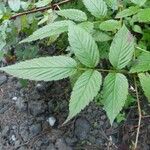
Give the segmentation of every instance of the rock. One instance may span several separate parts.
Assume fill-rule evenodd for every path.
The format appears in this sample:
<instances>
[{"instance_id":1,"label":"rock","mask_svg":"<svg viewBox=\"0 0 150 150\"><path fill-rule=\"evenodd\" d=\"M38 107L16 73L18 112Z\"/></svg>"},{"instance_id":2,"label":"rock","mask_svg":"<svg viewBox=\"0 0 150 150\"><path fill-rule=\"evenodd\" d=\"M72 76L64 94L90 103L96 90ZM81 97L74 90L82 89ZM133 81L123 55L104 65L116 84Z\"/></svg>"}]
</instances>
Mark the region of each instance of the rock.
<instances>
[{"instance_id":1,"label":"rock","mask_svg":"<svg viewBox=\"0 0 150 150\"><path fill-rule=\"evenodd\" d=\"M52 115L52 117L49 117L47 121L48 121L49 125L53 127L54 126L56 122L56 117L55 119Z\"/></svg>"},{"instance_id":2,"label":"rock","mask_svg":"<svg viewBox=\"0 0 150 150\"><path fill-rule=\"evenodd\" d=\"M42 131L42 128L40 123L36 123L38 124L34 124L29 127L30 132L32 135L33 136L37 135L38 134Z\"/></svg>"},{"instance_id":3,"label":"rock","mask_svg":"<svg viewBox=\"0 0 150 150\"><path fill-rule=\"evenodd\" d=\"M29 104L29 108L30 112L33 116L37 116L41 115L41 114L46 112L47 108L48 109L46 104L42 101L31 101Z\"/></svg>"},{"instance_id":4,"label":"rock","mask_svg":"<svg viewBox=\"0 0 150 150\"><path fill-rule=\"evenodd\" d=\"M35 88L37 91L37 92L41 93L39 92L44 92L46 89L43 82L43 85L42 83L38 83Z\"/></svg>"},{"instance_id":5,"label":"rock","mask_svg":"<svg viewBox=\"0 0 150 150\"><path fill-rule=\"evenodd\" d=\"M20 125L19 132L21 136L24 141L28 141L30 137L29 134L29 128L27 123L24 123Z\"/></svg>"},{"instance_id":6,"label":"rock","mask_svg":"<svg viewBox=\"0 0 150 150\"><path fill-rule=\"evenodd\" d=\"M8 134L9 130L9 126L5 126L3 130L2 131L2 136L6 136Z\"/></svg>"},{"instance_id":7,"label":"rock","mask_svg":"<svg viewBox=\"0 0 150 150\"><path fill-rule=\"evenodd\" d=\"M17 101L18 98L16 96L12 98L13 101Z\"/></svg>"},{"instance_id":8,"label":"rock","mask_svg":"<svg viewBox=\"0 0 150 150\"><path fill-rule=\"evenodd\" d=\"M6 113L4 112L6 111L11 107L9 103L5 102L1 102L0 105L0 114Z\"/></svg>"},{"instance_id":9,"label":"rock","mask_svg":"<svg viewBox=\"0 0 150 150\"><path fill-rule=\"evenodd\" d=\"M0 85L4 84L7 80L7 77L5 75L1 75L0 73Z\"/></svg>"},{"instance_id":10,"label":"rock","mask_svg":"<svg viewBox=\"0 0 150 150\"><path fill-rule=\"evenodd\" d=\"M23 102L25 101L20 97L19 97L16 102L16 106L17 108L20 112L24 112L27 111L27 102Z\"/></svg>"},{"instance_id":11,"label":"rock","mask_svg":"<svg viewBox=\"0 0 150 150\"><path fill-rule=\"evenodd\" d=\"M55 107L52 101L49 101L48 104L48 109L49 113L53 113Z\"/></svg>"},{"instance_id":12,"label":"rock","mask_svg":"<svg viewBox=\"0 0 150 150\"><path fill-rule=\"evenodd\" d=\"M75 133L76 137L80 140L85 140L87 138L88 134L90 131L90 124L87 120L83 118L80 118L76 120L75 125Z\"/></svg>"},{"instance_id":13,"label":"rock","mask_svg":"<svg viewBox=\"0 0 150 150\"><path fill-rule=\"evenodd\" d=\"M107 118L106 115L102 115L101 118L103 120L105 120Z\"/></svg>"},{"instance_id":14,"label":"rock","mask_svg":"<svg viewBox=\"0 0 150 150\"><path fill-rule=\"evenodd\" d=\"M89 139L90 143L95 143L96 139L95 137L90 135L88 139Z\"/></svg>"},{"instance_id":15,"label":"rock","mask_svg":"<svg viewBox=\"0 0 150 150\"><path fill-rule=\"evenodd\" d=\"M46 150L56 150L56 149L53 143L50 143L48 147L47 146Z\"/></svg>"},{"instance_id":16,"label":"rock","mask_svg":"<svg viewBox=\"0 0 150 150\"><path fill-rule=\"evenodd\" d=\"M72 148L66 144L65 140L61 138L59 140L58 138L55 144L56 148L59 150L72 150Z\"/></svg>"},{"instance_id":17,"label":"rock","mask_svg":"<svg viewBox=\"0 0 150 150\"><path fill-rule=\"evenodd\" d=\"M68 145L72 146L78 142L76 141L78 141L76 137L70 138L71 137L67 137L66 139L65 137L65 140Z\"/></svg>"}]
</instances>

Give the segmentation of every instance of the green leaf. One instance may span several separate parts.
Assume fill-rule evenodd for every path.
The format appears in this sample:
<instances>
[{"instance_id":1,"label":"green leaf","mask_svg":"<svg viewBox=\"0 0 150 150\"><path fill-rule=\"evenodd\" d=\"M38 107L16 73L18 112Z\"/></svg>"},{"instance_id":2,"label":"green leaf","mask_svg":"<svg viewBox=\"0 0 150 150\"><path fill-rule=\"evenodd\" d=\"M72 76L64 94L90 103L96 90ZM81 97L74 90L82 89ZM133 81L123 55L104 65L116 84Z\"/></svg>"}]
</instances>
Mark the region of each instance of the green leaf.
<instances>
[{"instance_id":1,"label":"green leaf","mask_svg":"<svg viewBox=\"0 0 150 150\"><path fill-rule=\"evenodd\" d=\"M90 12L91 12L92 15L98 18L101 18L102 16L106 16L107 12L107 7L106 3L102 0L83 0L83 2L85 6L88 10Z\"/></svg>"},{"instance_id":2,"label":"green leaf","mask_svg":"<svg viewBox=\"0 0 150 150\"><path fill-rule=\"evenodd\" d=\"M150 52L147 51L147 52L140 53L142 54L137 58L130 71L131 73L142 72L149 71L150 69Z\"/></svg>"},{"instance_id":3,"label":"green leaf","mask_svg":"<svg viewBox=\"0 0 150 150\"><path fill-rule=\"evenodd\" d=\"M125 67L131 60L133 55L134 49L134 39L130 32L129 31L124 24L123 26L118 32L115 36L112 43L110 48L109 59L112 65L117 69L121 69Z\"/></svg>"},{"instance_id":4,"label":"green leaf","mask_svg":"<svg viewBox=\"0 0 150 150\"><path fill-rule=\"evenodd\" d=\"M56 56L52 57L43 57L30 60L22 62L17 64L2 68L0 68L0 71L4 71L9 74L19 78L33 80L42 81L49 81L62 79L72 75L75 73L76 73L77 67L77 63L72 58L63 56Z\"/></svg>"},{"instance_id":5,"label":"green leaf","mask_svg":"<svg viewBox=\"0 0 150 150\"><path fill-rule=\"evenodd\" d=\"M107 33L95 30L93 33L93 38L94 36L95 41L102 42L108 41L112 40L112 37L107 34Z\"/></svg>"},{"instance_id":6,"label":"green leaf","mask_svg":"<svg viewBox=\"0 0 150 150\"><path fill-rule=\"evenodd\" d=\"M137 21L140 22L150 22L150 8L148 8L140 10L138 14L137 15Z\"/></svg>"},{"instance_id":7,"label":"green leaf","mask_svg":"<svg viewBox=\"0 0 150 150\"><path fill-rule=\"evenodd\" d=\"M41 39L55 35L58 35L62 33L67 31L68 30L68 26L70 22L71 24L71 21L56 21L58 22L51 23L37 30L31 35L27 38L21 41L20 43L22 43L34 41L40 39Z\"/></svg>"},{"instance_id":8,"label":"green leaf","mask_svg":"<svg viewBox=\"0 0 150 150\"><path fill-rule=\"evenodd\" d=\"M126 78L123 74L117 73L111 73L107 75L104 81L103 94L103 101L104 109L106 112L111 124L112 124L114 120L117 116L121 110L124 105L127 98L128 92L128 83Z\"/></svg>"},{"instance_id":9,"label":"green leaf","mask_svg":"<svg viewBox=\"0 0 150 150\"><path fill-rule=\"evenodd\" d=\"M114 31L121 28L121 22L116 20L108 20L103 22L99 25L99 28L104 31Z\"/></svg>"},{"instance_id":10,"label":"green leaf","mask_svg":"<svg viewBox=\"0 0 150 150\"><path fill-rule=\"evenodd\" d=\"M87 16L86 15L83 11L76 9L63 9L65 10L60 10L55 12L60 16L62 16L68 19L81 22L82 21L86 21L87 20Z\"/></svg>"},{"instance_id":11,"label":"green leaf","mask_svg":"<svg viewBox=\"0 0 150 150\"><path fill-rule=\"evenodd\" d=\"M132 0L130 1L137 5L141 6L144 5L147 0Z\"/></svg>"},{"instance_id":12,"label":"green leaf","mask_svg":"<svg viewBox=\"0 0 150 150\"><path fill-rule=\"evenodd\" d=\"M114 10L112 11L117 10L118 10L119 4L118 0L105 0L106 4L112 9Z\"/></svg>"},{"instance_id":13,"label":"green leaf","mask_svg":"<svg viewBox=\"0 0 150 150\"><path fill-rule=\"evenodd\" d=\"M68 34L69 38L69 42L73 51L78 59L79 59L80 62L88 67L94 67L98 64L99 60L99 53L97 45L94 40L93 38L87 31L80 27L76 25L71 24L70 26L69 24L69 32Z\"/></svg>"},{"instance_id":14,"label":"green leaf","mask_svg":"<svg viewBox=\"0 0 150 150\"><path fill-rule=\"evenodd\" d=\"M0 61L1 61L4 55L4 52L2 51L0 51Z\"/></svg>"},{"instance_id":15,"label":"green leaf","mask_svg":"<svg viewBox=\"0 0 150 150\"><path fill-rule=\"evenodd\" d=\"M8 4L9 6L12 10L17 12L18 11L19 11L21 3L20 4L20 0L8 0Z\"/></svg>"},{"instance_id":16,"label":"green leaf","mask_svg":"<svg viewBox=\"0 0 150 150\"><path fill-rule=\"evenodd\" d=\"M38 9L38 7L43 7L47 5L53 1L51 0L39 0L39 1L35 3L35 5Z\"/></svg>"},{"instance_id":17,"label":"green leaf","mask_svg":"<svg viewBox=\"0 0 150 150\"><path fill-rule=\"evenodd\" d=\"M149 101L150 103L150 75L148 73L144 74L145 73L141 73L139 74L138 74L142 88L146 97L147 97Z\"/></svg>"},{"instance_id":18,"label":"green leaf","mask_svg":"<svg viewBox=\"0 0 150 150\"><path fill-rule=\"evenodd\" d=\"M86 30L87 32L92 33L94 28L94 24L91 22L90 22L86 21L88 22L83 22L77 25L80 27Z\"/></svg>"},{"instance_id":19,"label":"green leaf","mask_svg":"<svg viewBox=\"0 0 150 150\"><path fill-rule=\"evenodd\" d=\"M122 18L130 16L135 14L140 10L139 7L136 6L132 6L118 13L115 18Z\"/></svg>"},{"instance_id":20,"label":"green leaf","mask_svg":"<svg viewBox=\"0 0 150 150\"><path fill-rule=\"evenodd\" d=\"M100 87L102 83L102 78L101 74L97 71L92 70L88 70L82 74L79 78L75 84L71 95L71 99L69 105L69 115L65 123L67 122L75 116L90 103L97 94L100 89Z\"/></svg>"}]
</instances>

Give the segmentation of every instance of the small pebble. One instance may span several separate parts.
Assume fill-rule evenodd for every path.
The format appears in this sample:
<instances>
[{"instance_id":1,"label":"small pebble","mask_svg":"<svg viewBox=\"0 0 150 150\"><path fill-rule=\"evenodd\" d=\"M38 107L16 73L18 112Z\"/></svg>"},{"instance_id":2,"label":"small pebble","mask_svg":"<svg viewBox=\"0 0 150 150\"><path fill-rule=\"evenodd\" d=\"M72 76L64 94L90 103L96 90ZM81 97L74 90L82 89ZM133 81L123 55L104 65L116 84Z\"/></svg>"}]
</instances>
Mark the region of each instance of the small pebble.
<instances>
[{"instance_id":1,"label":"small pebble","mask_svg":"<svg viewBox=\"0 0 150 150\"><path fill-rule=\"evenodd\" d=\"M52 117L49 117L47 121L49 122L49 125L53 127L54 126L56 122L56 117L55 119L52 115Z\"/></svg>"},{"instance_id":2,"label":"small pebble","mask_svg":"<svg viewBox=\"0 0 150 150\"><path fill-rule=\"evenodd\" d=\"M12 99L13 101L17 101L18 98L17 97L13 97Z\"/></svg>"},{"instance_id":3,"label":"small pebble","mask_svg":"<svg viewBox=\"0 0 150 150\"><path fill-rule=\"evenodd\" d=\"M16 139L15 135L12 135L11 137L12 141L16 141Z\"/></svg>"}]
</instances>

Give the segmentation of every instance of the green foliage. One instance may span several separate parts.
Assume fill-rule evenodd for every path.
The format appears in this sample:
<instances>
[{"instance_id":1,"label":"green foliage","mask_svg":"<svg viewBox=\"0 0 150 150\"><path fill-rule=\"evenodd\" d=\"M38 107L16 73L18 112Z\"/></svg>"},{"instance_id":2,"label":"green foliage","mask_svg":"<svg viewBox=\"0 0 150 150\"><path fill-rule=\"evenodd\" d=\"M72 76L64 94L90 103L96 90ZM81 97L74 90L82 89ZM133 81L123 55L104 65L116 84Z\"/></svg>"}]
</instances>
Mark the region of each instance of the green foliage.
<instances>
[{"instance_id":1,"label":"green foliage","mask_svg":"<svg viewBox=\"0 0 150 150\"><path fill-rule=\"evenodd\" d=\"M148 73L144 74L145 73L141 73L137 76L139 76L140 82L145 95L148 99L150 103L150 75Z\"/></svg>"},{"instance_id":2,"label":"green foliage","mask_svg":"<svg viewBox=\"0 0 150 150\"><path fill-rule=\"evenodd\" d=\"M140 72L144 72L150 70L150 62L149 64L150 60L150 53L148 52L142 52L135 61L130 71L132 73Z\"/></svg>"},{"instance_id":3,"label":"green foliage","mask_svg":"<svg viewBox=\"0 0 150 150\"><path fill-rule=\"evenodd\" d=\"M86 21L87 19L87 17L85 13L80 10L74 9L66 9L62 10L56 11L57 14L66 18L67 19L68 19L81 22L82 21Z\"/></svg>"},{"instance_id":4,"label":"green foliage","mask_svg":"<svg viewBox=\"0 0 150 150\"><path fill-rule=\"evenodd\" d=\"M21 4L20 0L8 0L9 7L14 11L19 11Z\"/></svg>"},{"instance_id":5,"label":"green foliage","mask_svg":"<svg viewBox=\"0 0 150 150\"><path fill-rule=\"evenodd\" d=\"M144 5L147 0L130 0L135 4L136 4L140 6Z\"/></svg>"},{"instance_id":6,"label":"green foliage","mask_svg":"<svg viewBox=\"0 0 150 150\"><path fill-rule=\"evenodd\" d=\"M142 22L150 22L150 14L149 16L150 12L150 8L148 8L146 9L140 10L138 14L137 15L137 21Z\"/></svg>"},{"instance_id":7,"label":"green foliage","mask_svg":"<svg viewBox=\"0 0 150 150\"><path fill-rule=\"evenodd\" d=\"M103 100L104 108L110 120L111 125L112 124L114 120L119 113L123 107L127 98L128 92L128 84L127 80L125 76L119 73L112 73L108 74L104 81L103 96Z\"/></svg>"},{"instance_id":8,"label":"green foliage","mask_svg":"<svg viewBox=\"0 0 150 150\"><path fill-rule=\"evenodd\" d=\"M89 12L91 12L92 15L98 18L103 17L101 16L106 16L107 12L107 7L106 3L102 0L83 0L84 5L85 5Z\"/></svg>"},{"instance_id":9,"label":"green foliage","mask_svg":"<svg viewBox=\"0 0 150 150\"><path fill-rule=\"evenodd\" d=\"M70 21L59 21L57 22L51 23L35 31L32 35L25 39L20 42L21 43L34 41L36 40L45 38L50 36L57 35L58 35L68 30L68 23L69 25Z\"/></svg>"},{"instance_id":10,"label":"green foliage","mask_svg":"<svg viewBox=\"0 0 150 150\"><path fill-rule=\"evenodd\" d=\"M58 6L54 3L57 1L47 0L26 1L14 0L8 0L8 3L1 1L0 8L0 61L6 60L6 64L13 63L12 58L16 58L18 62L23 60L25 61L1 68L0 70L10 74L16 77L22 78L21 81L26 86L27 81L22 79L42 81L49 81L58 80L69 77L72 83L73 90L71 94L71 99L69 105L69 115L65 123L74 117L92 101L96 97L101 96L99 103L103 104L106 112L112 124L115 119L119 122L123 121L125 116L122 108L126 109L134 104L135 99L130 95L134 95L135 92L128 94L128 86L133 87L131 77L139 76L140 82L143 90L147 98L150 99L150 91L149 87L150 83L150 75L146 72L150 71L150 41L150 29L149 25L150 21L150 5L149 1L133 0L132 1L126 0L121 2L117 0L93 0L61 1L62 5ZM51 1L54 7L50 9ZM47 57L40 57L41 54ZM105 77L103 82L102 75ZM48 56L50 55L59 55L57 56ZM99 87L103 84L102 89ZM130 85L128 85L128 78ZM55 50L53 53L53 47Z\"/></svg>"},{"instance_id":11,"label":"green foliage","mask_svg":"<svg viewBox=\"0 0 150 150\"><path fill-rule=\"evenodd\" d=\"M99 25L99 27L100 29L104 31L115 31L121 27L121 22L116 20L108 20L103 22Z\"/></svg>"},{"instance_id":12,"label":"green foliage","mask_svg":"<svg viewBox=\"0 0 150 150\"><path fill-rule=\"evenodd\" d=\"M110 50L109 57L110 61L113 66L114 67L118 69L121 69L125 67L131 60L133 55L134 49L134 39L130 32L129 31L126 27L125 24L118 32L115 36L111 45Z\"/></svg>"},{"instance_id":13,"label":"green foliage","mask_svg":"<svg viewBox=\"0 0 150 150\"><path fill-rule=\"evenodd\" d=\"M135 14L140 10L139 7L135 6L132 6L128 8L123 10L124 11L119 12L116 16L116 18L122 18L130 16Z\"/></svg>"},{"instance_id":14,"label":"green foliage","mask_svg":"<svg viewBox=\"0 0 150 150\"><path fill-rule=\"evenodd\" d=\"M98 48L93 38L88 32L81 28L75 25L70 25L69 28L69 32L68 34L69 38L69 42L73 51L78 59L79 59L81 63L88 67L94 67L98 64L99 60L99 53Z\"/></svg>"},{"instance_id":15,"label":"green foliage","mask_svg":"<svg viewBox=\"0 0 150 150\"><path fill-rule=\"evenodd\" d=\"M77 64L72 58L64 56L56 56L52 57L45 57L37 58L30 60L25 61L17 64L8 66L9 67L0 68L1 71L4 71L12 75L23 79L27 79L41 81L41 80L45 81L49 81L62 79L72 75L77 71Z\"/></svg>"},{"instance_id":16,"label":"green foliage","mask_svg":"<svg viewBox=\"0 0 150 150\"><path fill-rule=\"evenodd\" d=\"M75 116L90 103L97 94L100 89L100 87L102 83L102 79L101 75L98 71L94 70L96 71L90 70L88 70L82 74L78 79L74 86L71 96L71 98L69 106L69 115L65 123L67 122Z\"/></svg>"}]
</instances>

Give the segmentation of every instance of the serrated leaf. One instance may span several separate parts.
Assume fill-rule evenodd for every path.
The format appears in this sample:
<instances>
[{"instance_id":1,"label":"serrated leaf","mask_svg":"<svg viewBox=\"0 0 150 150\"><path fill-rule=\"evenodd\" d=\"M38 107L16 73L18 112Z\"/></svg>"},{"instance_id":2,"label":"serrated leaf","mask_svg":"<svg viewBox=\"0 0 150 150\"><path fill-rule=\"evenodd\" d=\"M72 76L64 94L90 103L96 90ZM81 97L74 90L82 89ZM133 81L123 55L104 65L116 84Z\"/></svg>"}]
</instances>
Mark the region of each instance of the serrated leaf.
<instances>
[{"instance_id":1,"label":"serrated leaf","mask_svg":"<svg viewBox=\"0 0 150 150\"><path fill-rule=\"evenodd\" d=\"M105 1L110 8L114 10L118 10L119 4L118 0L105 0Z\"/></svg>"},{"instance_id":2,"label":"serrated leaf","mask_svg":"<svg viewBox=\"0 0 150 150\"><path fill-rule=\"evenodd\" d=\"M67 31L68 30L68 26L70 22L71 24L71 21L56 21L58 22L51 23L39 29L34 32L33 33L33 34L28 37L20 42L21 43L29 42L34 41L40 39L41 39L55 35L58 35L62 33Z\"/></svg>"},{"instance_id":3,"label":"serrated leaf","mask_svg":"<svg viewBox=\"0 0 150 150\"><path fill-rule=\"evenodd\" d=\"M86 21L88 22L83 22L77 25L80 27L81 27L87 31L87 32L92 33L94 28L94 24L91 22L90 22Z\"/></svg>"},{"instance_id":4,"label":"serrated leaf","mask_svg":"<svg viewBox=\"0 0 150 150\"><path fill-rule=\"evenodd\" d=\"M93 33L93 38L96 40L94 41L103 42L112 40L112 37L107 34L107 33L95 30Z\"/></svg>"},{"instance_id":5,"label":"serrated leaf","mask_svg":"<svg viewBox=\"0 0 150 150\"><path fill-rule=\"evenodd\" d=\"M69 38L69 42L72 49L76 56L82 64L83 64L88 67L94 67L98 64L99 60L99 53L97 45L92 37L87 31L80 27L76 25L71 24L70 26L69 24L69 32L68 34Z\"/></svg>"},{"instance_id":6,"label":"serrated leaf","mask_svg":"<svg viewBox=\"0 0 150 150\"><path fill-rule=\"evenodd\" d=\"M137 58L130 71L131 73L142 72L149 71L150 69L150 52L147 51L147 52L140 53L142 54Z\"/></svg>"},{"instance_id":7,"label":"serrated leaf","mask_svg":"<svg viewBox=\"0 0 150 150\"><path fill-rule=\"evenodd\" d=\"M100 87L102 83L102 78L101 74L97 71L92 70L88 70L82 74L79 78L75 84L71 95L71 99L69 105L69 115L65 123L67 122L75 116L90 103L97 94L100 89Z\"/></svg>"},{"instance_id":8,"label":"serrated leaf","mask_svg":"<svg viewBox=\"0 0 150 150\"><path fill-rule=\"evenodd\" d=\"M144 5L147 0L132 0L130 1L137 5L141 6Z\"/></svg>"},{"instance_id":9,"label":"serrated leaf","mask_svg":"<svg viewBox=\"0 0 150 150\"><path fill-rule=\"evenodd\" d=\"M99 28L104 31L114 31L121 28L121 22L116 20L108 20L103 22L99 25Z\"/></svg>"},{"instance_id":10,"label":"serrated leaf","mask_svg":"<svg viewBox=\"0 0 150 150\"><path fill-rule=\"evenodd\" d=\"M81 22L82 21L86 21L87 20L87 16L86 15L83 11L76 9L63 9L65 10L60 10L55 12L60 16L62 16L68 19Z\"/></svg>"},{"instance_id":11,"label":"serrated leaf","mask_svg":"<svg viewBox=\"0 0 150 150\"><path fill-rule=\"evenodd\" d=\"M140 10L136 17L137 17L137 21L140 22L150 22L150 8L148 8Z\"/></svg>"},{"instance_id":12,"label":"serrated leaf","mask_svg":"<svg viewBox=\"0 0 150 150\"><path fill-rule=\"evenodd\" d=\"M128 29L127 29L125 25L123 25L123 26L117 33L114 38L110 48L109 59L114 68L120 69L124 68L131 60L133 55L134 49L134 39L132 35Z\"/></svg>"},{"instance_id":13,"label":"serrated leaf","mask_svg":"<svg viewBox=\"0 0 150 150\"><path fill-rule=\"evenodd\" d=\"M142 88L146 97L147 97L149 102L150 102L150 74L146 73L147 74L141 73L139 74L138 74Z\"/></svg>"},{"instance_id":14,"label":"serrated leaf","mask_svg":"<svg viewBox=\"0 0 150 150\"><path fill-rule=\"evenodd\" d=\"M139 7L136 6L132 6L118 13L115 18L122 18L130 16L135 14L140 10Z\"/></svg>"},{"instance_id":15,"label":"serrated leaf","mask_svg":"<svg viewBox=\"0 0 150 150\"><path fill-rule=\"evenodd\" d=\"M123 74L117 73L111 73L107 75L104 81L103 94L103 101L104 109L106 112L111 124L112 124L114 120L117 116L125 104L126 98L127 100L128 90L128 83L126 78Z\"/></svg>"},{"instance_id":16,"label":"serrated leaf","mask_svg":"<svg viewBox=\"0 0 150 150\"><path fill-rule=\"evenodd\" d=\"M33 80L42 81L48 81L59 80L65 78L74 74L75 73L76 73L77 68L77 64L74 59L64 56L55 56L53 57L45 57L37 58L30 60L25 61L17 64L8 66L9 67L0 68L0 71L4 71L9 74L19 78Z\"/></svg>"},{"instance_id":17,"label":"serrated leaf","mask_svg":"<svg viewBox=\"0 0 150 150\"><path fill-rule=\"evenodd\" d=\"M17 12L18 11L19 11L21 3L20 0L8 0L8 4L9 6L12 10Z\"/></svg>"},{"instance_id":18,"label":"serrated leaf","mask_svg":"<svg viewBox=\"0 0 150 150\"><path fill-rule=\"evenodd\" d=\"M53 1L51 0L39 0L39 1L35 3L35 5L38 9L38 7L43 7L47 5Z\"/></svg>"},{"instance_id":19,"label":"serrated leaf","mask_svg":"<svg viewBox=\"0 0 150 150\"><path fill-rule=\"evenodd\" d=\"M101 18L102 16L106 16L107 12L107 7L106 3L102 0L83 0L83 2L85 6L88 10L90 12L91 12L92 15L98 18Z\"/></svg>"}]
</instances>

